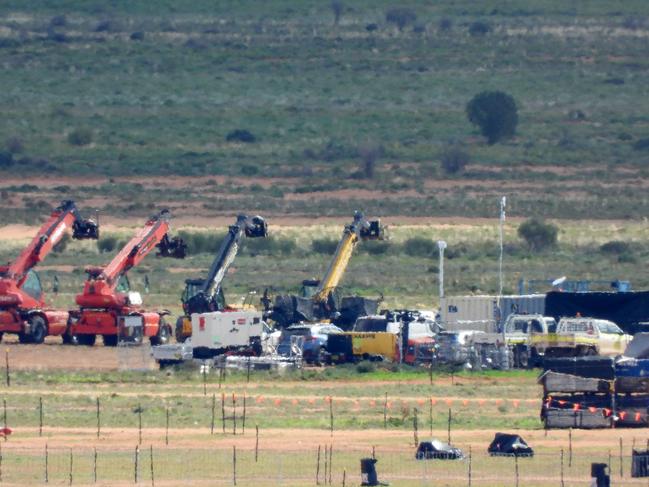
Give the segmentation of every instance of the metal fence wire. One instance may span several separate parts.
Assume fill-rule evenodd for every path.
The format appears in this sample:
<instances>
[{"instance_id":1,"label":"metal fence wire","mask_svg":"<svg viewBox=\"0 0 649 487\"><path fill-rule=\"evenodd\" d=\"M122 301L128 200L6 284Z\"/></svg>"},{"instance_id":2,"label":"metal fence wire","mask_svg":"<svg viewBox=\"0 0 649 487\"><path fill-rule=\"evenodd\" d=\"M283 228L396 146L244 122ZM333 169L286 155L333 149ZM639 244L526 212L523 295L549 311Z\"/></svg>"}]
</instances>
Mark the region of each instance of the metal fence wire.
<instances>
[{"instance_id":1,"label":"metal fence wire","mask_svg":"<svg viewBox=\"0 0 649 487\"><path fill-rule=\"evenodd\" d=\"M323 448L319 455L316 450L260 451L256 456L254 450L230 448L208 449L193 449L145 446L117 449L86 447L27 448L13 445L9 442L2 445L0 468L0 484L19 485L51 484L56 485L138 485L190 485L289 486L338 485L356 486L361 484L360 459L371 456L371 451L355 449ZM567 456L560 450L538 454L531 457L492 457L485 451L473 452L461 460L416 460L414 450L396 449L388 451L375 451L377 476L380 481L399 486L441 485L450 486L580 486L589 485L592 463L599 462L609 465L613 485L649 485L649 477L632 478L632 455L611 458L607 455L574 456L569 467Z\"/></svg>"}]
</instances>

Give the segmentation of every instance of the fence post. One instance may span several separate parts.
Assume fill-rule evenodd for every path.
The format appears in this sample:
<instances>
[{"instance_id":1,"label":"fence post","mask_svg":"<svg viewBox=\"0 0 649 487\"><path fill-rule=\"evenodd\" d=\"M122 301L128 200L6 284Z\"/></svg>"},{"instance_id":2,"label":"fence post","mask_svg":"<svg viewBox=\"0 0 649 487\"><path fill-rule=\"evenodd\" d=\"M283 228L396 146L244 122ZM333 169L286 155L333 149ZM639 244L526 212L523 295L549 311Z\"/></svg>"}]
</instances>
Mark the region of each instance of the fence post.
<instances>
[{"instance_id":1,"label":"fence post","mask_svg":"<svg viewBox=\"0 0 649 487\"><path fill-rule=\"evenodd\" d=\"M334 417L333 404L333 400L332 396L329 396L330 424L330 436L333 437L334 427Z\"/></svg>"},{"instance_id":2,"label":"fence post","mask_svg":"<svg viewBox=\"0 0 649 487\"><path fill-rule=\"evenodd\" d=\"M93 480L95 484L97 481L97 460L98 456L96 446L93 450L94 455L93 456Z\"/></svg>"},{"instance_id":3,"label":"fence post","mask_svg":"<svg viewBox=\"0 0 649 487\"><path fill-rule=\"evenodd\" d=\"M43 436L42 435L43 423L43 404L42 397L43 396L39 397L39 437Z\"/></svg>"},{"instance_id":4,"label":"fence post","mask_svg":"<svg viewBox=\"0 0 649 487\"><path fill-rule=\"evenodd\" d=\"M8 427L7 411L7 403L5 398L3 398L3 418L4 426L7 427ZM5 441L7 441L7 435L4 436Z\"/></svg>"},{"instance_id":5,"label":"fence post","mask_svg":"<svg viewBox=\"0 0 649 487\"><path fill-rule=\"evenodd\" d=\"M414 446L417 447L419 443L418 440L418 410L415 406L414 411L413 422L413 426Z\"/></svg>"},{"instance_id":6,"label":"fence post","mask_svg":"<svg viewBox=\"0 0 649 487\"><path fill-rule=\"evenodd\" d=\"M233 435L237 436L236 435L236 396L234 392L232 394L233 418Z\"/></svg>"},{"instance_id":7,"label":"fence post","mask_svg":"<svg viewBox=\"0 0 649 487\"><path fill-rule=\"evenodd\" d=\"M346 471L344 468L343 472L342 485L342 487L346 487Z\"/></svg>"},{"instance_id":8,"label":"fence post","mask_svg":"<svg viewBox=\"0 0 649 487\"><path fill-rule=\"evenodd\" d=\"M387 429L387 407L388 399L387 392L385 393L384 408L383 412L384 420L384 429Z\"/></svg>"},{"instance_id":9,"label":"fence post","mask_svg":"<svg viewBox=\"0 0 649 487\"><path fill-rule=\"evenodd\" d=\"M619 439L619 449L620 469L620 478L623 478L623 440L621 436Z\"/></svg>"},{"instance_id":10,"label":"fence post","mask_svg":"<svg viewBox=\"0 0 649 487\"><path fill-rule=\"evenodd\" d=\"M48 445L46 442L45 447L44 468L44 482L47 483L49 482L49 472L48 474L49 460Z\"/></svg>"},{"instance_id":11,"label":"fence post","mask_svg":"<svg viewBox=\"0 0 649 487\"><path fill-rule=\"evenodd\" d=\"M251 360L250 356L249 355L248 357L247 364L247 383L251 382L250 381Z\"/></svg>"},{"instance_id":12,"label":"fence post","mask_svg":"<svg viewBox=\"0 0 649 487\"><path fill-rule=\"evenodd\" d=\"M72 449L70 449L70 453L69 470L69 485L72 485L73 481L73 453Z\"/></svg>"},{"instance_id":13,"label":"fence post","mask_svg":"<svg viewBox=\"0 0 649 487\"><path fill-rule=\"evenodd\" d=\"M561 448L560 453L560 483L561 487L564 487L564 452L563 448Z\"/></svg>"},{"instance_id":14,"label":"fence post","mask_svg":"<svg viewBox=\"0 0 649 487\"><path fill-rule=\"evenodd\" d=\"M242 434L245 435L246 414L246 402L247 396L246 398L246 393L244 390L243 401L243 407L242 426Z\"/></svg>"},{"instance_id":15,"label":"fence post","mask_svg":"<svg viewBox=\"0 0 649 487\"><path fill-rule=\"evenodd\" d=\"M212 396L211 411L211 418L210 429L210 433L212 436L214 432L215 420L215 396L214 392Z\"/></svg>"},{"instance_id":16,"label":"fence post","mask_svg":"<svg viewBox=\"0 0 649 487\"><path fill-rule=\"evenodd\" d=\"M324 485L328 484L327 483L328 467L328 448L326 444L325 446L324 459Z\"/></svg>"},{"instance_id":17,"label":"fence post","mask_svg":"<svg viewBox=\"0 0 649 487\"><path fill-rule=\"evenodd\" d=\"M169 419L170 415L169 412L169 408L167 405L166 410L166 420L165 439L165 445L167 445L168 447L169 441Z\"/></svg>"},{"instance_id":18,"label":"fence post","mask_svg":"<svg viewBox=\"0 0 649 487\"><path fill-rule=\"evenodd\" d=\"M469 445L469 449L468 468L468 487L471 487L472 483L472 452L471 445Z\"/></svg>"},{"instance_id":19,"label":"fence post","mask_svg":"<svg viewBox=\"0 0 649 487\"><path fill-rule=\"evenodd\" d=\"M101 425L100 420L100 400L98 396L96 399L96 408L97 428L97 438L99 438L100 434L100 429Z\"/></svg>"},{"instance_id":20,"label":"fence post","mask_svg":"<svg viewBox=\"0 0 649 487\"><path fill-rule=\"evenodd\" d=\"M320 465L321 447L322 446L318 445L317 457L316 474L316 485L319 485L319 479Z\"/></svg>"},{"instance_id":21,"label":"fence post","mask_svg":"<svg viewBox=\"0 0 649 487\"><path fill-rule=\"evenodd\" d=\"M568 465L570 469L572 466L572 428L569 428L569 442Z\"/></svg>"},{"instance_id":22,"label":"fence post","mask_svg":"<svg viewBox=\"0 0 649 487\"><path fill-rule=\"evenodd\" d=\"M201 365L203 380L204 392L204 396L206 396L207 388L207 365L205 361L204 361L202 367Z\"/></svg>"},{"instance_id":23,"label":"fence post","mask_svg":"<svg viewBox=\"0 0 649 487\"><path fill-rule=\"evenodd\" d=\"M150 467L151 479L151 483L152 487L156 486L155 485L154 466L153 447L154 446L150 445Z\"/></svg>"},{"instance_id":24,"label":"fence post","mask_svg":"<svg viewBox=\"0 0 649 487\"><path fill-rule=\"evenodd\" d=\"M515 460L515 469L516 487L519 487L519 470L518 455L516 455L514 456Z\"/></svg>"},{"instance_id":25,"label":"fence post","mask_svg":"<svg viewBox=\"0 0 649 487\"><path fill-rule=\"evenodd\" d=\"M236 446L233 445L233 485L237 486L236 477Z\"/></svg>"},{"instance_id":26,"label":"fence post","mask_svg":"<svg viewBox=\"0 0 649 487\"><path fill-rule=\"evenodd\" d=\"M6 385L9 389L10 385L10 375L9 356L9 349L6 349Z\"/></svg>"},{"instance_id":27,"label":"fence post","mask_svg":"<svg viewBox=\"0 0 649 487\"><path fill-rule=\"evenodd\" d=\"M225 435L225 393L222 392L221 395L221 403L222 421L222 431Z\"/></svg>"},{"instance_id":28,"label":"fence post","mask_svg":"<svg viewBox=\"0 0 649 487\"><path fill-rule=\"evenodd\" d=\"M431 397L429 400L429 418L430 434L431 439L433 435L433 402Z\"/></svg>"},{"instance_id":29,"label":"fence post","mask_svg":"<svg viewBox=\"0 0 649 487\"><path fill-rule=\"evenodd\" d=\"M255 462L256 464L258 460L258 456L259 438L259 429L258 425L255 426L256 430L256 434L255 449Z\"/></svg>"},{"instance_id":30,"label":"fence post","mask_svg":"<svg viewBox=\"0 0 649 487\"><path fill-rule=\"evenodd\" d=\"M447 434L447 442L450 446L451 442L451 431L452 415L452 411L450 407L448 410L448 415Z\"/></svg>"},{"instance_id":31,"label":"fence post","mask_svg":"<svg viewBox=\"0 0 649 487\"><path fill-rule=\"evenodd\" d=\"M333 456L333 444L331 444L329 448L329 485L333 484L332 483L332 476Z\"/></svg>"},{"instance_id":32,"label":"fence post","mask_svg":"<svg viewBox=\"0 0 649 487\"><path fill-rule=\"evenodd\" d=\"M135 449L134 460L134 483L138 484L138 473L139 453L139 445L136 445Z\"/></svg>"},{"instance_id":33,"label":"fence post","mask_svg":"<svg viewBox=\"0 0 649 487\"><path fill-rule=\"evenodd\" d=\"M0 444L0 482L2 482L2 466L3 456L1 442Z\"/></svg>"},{"instance_id":34,"label":"fence post","mask_svg":"<svg viewBox=\"0 0 649 487\"><path fill-rule=\"evenodd\" d=\"M140 402L137 409L138 413L138 424L139 432L138 441L138 445L142 445L142 410Z\"/></svg>"}]
</instances>

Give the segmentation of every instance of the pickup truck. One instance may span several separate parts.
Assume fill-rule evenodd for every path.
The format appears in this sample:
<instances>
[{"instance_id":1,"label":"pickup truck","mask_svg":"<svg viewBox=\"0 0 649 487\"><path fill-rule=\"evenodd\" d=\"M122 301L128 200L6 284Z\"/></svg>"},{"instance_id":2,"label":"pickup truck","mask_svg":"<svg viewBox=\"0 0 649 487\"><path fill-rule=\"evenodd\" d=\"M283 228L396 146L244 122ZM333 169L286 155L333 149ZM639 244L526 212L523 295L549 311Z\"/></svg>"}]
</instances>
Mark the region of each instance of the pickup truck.
<instances>
[{"instance_id":1,"label":"pickup truck","mask_svg":"<svg viewBox=\"0 0 649 487\"><path fill-rule=\"evenodd\" d=\"M545 350L545 355L553 357L562 356L573 356L602 355L613 356L622 354L633 337L624 333L615 323L607 320L583 317L573 317L569 318L561 318L557 326L556 333L549 333L546 338L538 337L535 341L536 346Z\"/></svg>"},{"instance_id":2,"label":"pickup truck","mask_svg":"<svg viewBox=\"0 0 649 487\"><path fill-rule=\"evenodd\" d=\"M536 314L510 314L503 326L504 330L504 340L510 351L511 359L511 365L518 368L528 368L541 365L545 351L545 345L549 335L555 333L557 329L557 324L554 318ZM471 337L471 344L478 349L487 349L492 346L501 347L503 342L503 333L490 333L486 334L479 334Z\"/></svg>"}]
</instances>

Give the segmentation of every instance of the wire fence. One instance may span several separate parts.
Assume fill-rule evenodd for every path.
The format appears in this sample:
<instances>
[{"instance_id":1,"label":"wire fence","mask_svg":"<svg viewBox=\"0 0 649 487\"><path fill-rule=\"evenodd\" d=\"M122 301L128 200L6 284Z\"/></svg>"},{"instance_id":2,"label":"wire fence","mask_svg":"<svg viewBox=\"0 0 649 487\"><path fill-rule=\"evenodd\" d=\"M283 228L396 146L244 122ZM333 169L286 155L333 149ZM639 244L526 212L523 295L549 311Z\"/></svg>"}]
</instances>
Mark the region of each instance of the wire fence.
<instances>
[{"instance_id":1,"label":"wire fence","mask_svg":"<svg viewBox=\"0 0 649 487\"><path fill-rule=\"evenodd\" d=\"M147 446L117 449L79 447L71 448L24 448L5 443L2 447L0 466L0 483L21 485L50 484L59 485L122 484L177 485L181 480L184 485L294 486L337 485L357 486L361 483L360 458L371 457L371 450L345 449L324 445L320 450L260 451L249 449L183 449ZM592 462L599 462L609 465L613 485L649 485L649 478L631 478L631 456L588 455L568 457L565 451L546 452L529 457L493 457L482 451L465 452L466 458L459 460L415 460L414 450L375 450L378 479L399 486L439 485L458 486L580 486L589 485Z\"/></svg>"}]
</instances>

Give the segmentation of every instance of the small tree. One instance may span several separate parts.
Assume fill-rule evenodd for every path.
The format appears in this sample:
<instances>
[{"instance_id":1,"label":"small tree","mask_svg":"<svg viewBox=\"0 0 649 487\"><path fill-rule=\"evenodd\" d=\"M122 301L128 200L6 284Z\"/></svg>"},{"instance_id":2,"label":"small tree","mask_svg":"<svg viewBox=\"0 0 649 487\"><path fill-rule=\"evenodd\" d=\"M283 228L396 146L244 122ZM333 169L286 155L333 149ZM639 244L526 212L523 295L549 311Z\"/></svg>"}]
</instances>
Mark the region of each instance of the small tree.
<instances>
[{"instance_id":1,"label":"small tree","mask_svg":"<svg viewBox=\"0 0 649 487\"><path fill-rule=\"evenodd\" d=\"M532 218L522 223L518 229L518 234L527 244L532 251L539 251L556 246L557 245L558 227L550 223L546 223L540 219Z\"/></svg>"},{"instance_id":2,"label":"small tree","mask_svg":"<svg viewBox=\"0 0 649 487\"><path fill-rule=\"evenodd\" d=\"M417 18L416 13L412 9L404 7L397 7L389 9L386 13L386 21L390 23L394 23L398 27L399 31L403 31L406 26L415 22Z\"/></svg>"},{"instance_id":3,"label":"small tree","mask_svg":"<svg viewBox=\"0 0 649 487\"><path fill-rule=\"evenodd\" d=\"M463 172L470 160L470 156L467 152L456 146L449 146L442 152L440 160L441 160L441 166L446 174L457 174Z\"/></svg>"},{"instance_id":4,"label":"small tree","mask_svg":"<svg viewBox=\"0 0 649 487\"><path fill-rule=\"evenodd\" d=\"M486 91L478 94L469 101L466 107L467 116L471 123L480 127L481 132L487 139L489 144L492 145L504 138L514 136L518 120L516 101L509 95L503 92L497 91Z\"/></svg>"},{"instance_id":5,"label":"small tree","mask_svg":"<svg viewBox=\"0 0 649 487\"><path fill-rule=\"evenodd\" d=\"M331 8L334 15L334 25L338 25L340 21L340 19L344 10L344 4L339 0L332 0L331 4Z\"/></svg>"},{"instance_id":6,"label":"small tree","mask_svg":"<svg viewBox=\"0 0 649 487\"><path fill-rule=\"evenodd\" d=\"M376 162L383 152L383 148L379 144L368 142L358 147L358 153L363 163L361 171L365 178L370 179L374 178Z\"/></svg>"},{"instance_id":7,"label":"small tree","mask_svg":"<svg viewBox=\"0 0 649 487\"><path fill-rule=\"evenodd\" d=\"M77 128L69 133L67 139L69 144L79 146L83 146L88 145L92 143L93 137L93 133L91 129L85 128Z\"/></svg>"}]
</instances>

